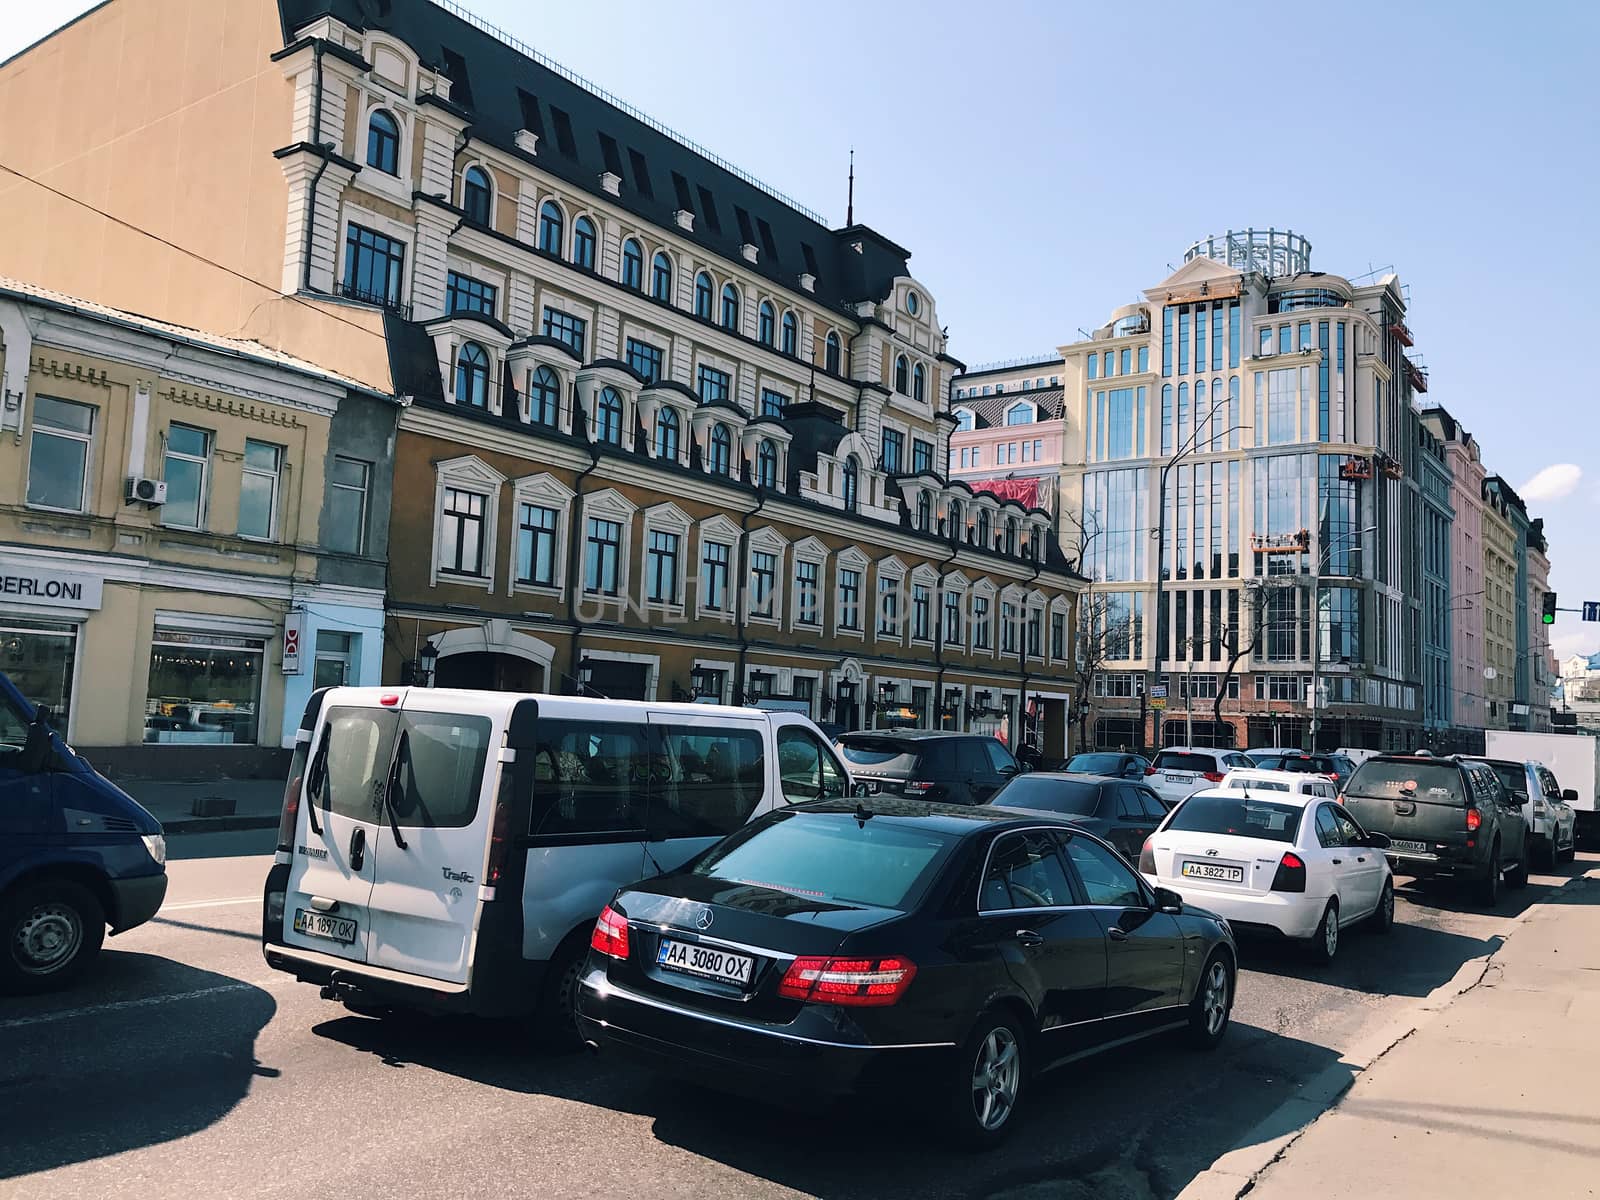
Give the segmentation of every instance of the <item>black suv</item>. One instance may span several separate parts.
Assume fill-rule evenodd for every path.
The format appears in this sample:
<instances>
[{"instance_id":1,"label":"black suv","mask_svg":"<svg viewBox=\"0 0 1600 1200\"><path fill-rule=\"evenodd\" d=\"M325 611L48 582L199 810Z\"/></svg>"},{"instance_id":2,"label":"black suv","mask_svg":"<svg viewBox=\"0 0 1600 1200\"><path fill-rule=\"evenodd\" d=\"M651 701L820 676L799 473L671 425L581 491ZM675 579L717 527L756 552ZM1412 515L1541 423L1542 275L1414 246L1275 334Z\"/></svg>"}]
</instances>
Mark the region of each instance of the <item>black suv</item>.
<instances>
[{"instance_id":1,"label":"black suv","mask_svg":"<svg viewBox=\"0 0 1600 1200\"><path fill-rule=\"evenodd\" d=\"M1003 743L991 736L923 730L854 731L841 736L836 744L854 778L857 794L884 794L957 804L981 804L1022 769Z\"/></svg>"},{"instance_id":2,"label":"black suv","mask_svg":"<svg viewBox=\"0 0 1600 1200\"><path fill-rule=\"evenodd\" d=\"M1502 876L1510 887L1523 887L1527 883L1529 842L1527 826L1519 804L1487 763L1473 759L1419 755L1371 757L1356 770L1343 795L1344 806L1364 828L1390 837L1388 856L1395 872L1420 877L1451 877L1475 883L1484 903L1492 907L1498 900Z\"/></svg>"}]
</instances>

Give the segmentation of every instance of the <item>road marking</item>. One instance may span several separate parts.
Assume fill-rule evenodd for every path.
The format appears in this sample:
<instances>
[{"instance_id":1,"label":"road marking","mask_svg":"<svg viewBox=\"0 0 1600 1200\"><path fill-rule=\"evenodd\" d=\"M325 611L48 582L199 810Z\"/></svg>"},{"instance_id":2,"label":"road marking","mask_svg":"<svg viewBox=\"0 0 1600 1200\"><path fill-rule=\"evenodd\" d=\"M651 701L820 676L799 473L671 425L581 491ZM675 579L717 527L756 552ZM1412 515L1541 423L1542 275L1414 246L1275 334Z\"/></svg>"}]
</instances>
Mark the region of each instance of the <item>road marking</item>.
<instances>
[{"instance_id":1,"label":"road marking","mask_svg":"<svg viewBox=\"0 0 1600 1200\"><path fill-rule=\"evenodd\" d=\"M0 1031L52 1023L69 1019L192 999L244 990L258 989L261 985L243 982L235 982L198 990L145 997L0 1021Z\"/></svg>"},{"instance_id":2,"label":"road marking","mask_svg":"<svg viewBox=\"0 0 1600 1200\"><path fill-rule=\"evenodd\" d=\"M163 905L159 912L163 913L173 911L198 909L212 907L229 906L245 904L260 904L262 900L261 895L211 900L183 902Z\"/></svg>"}]
</instances>

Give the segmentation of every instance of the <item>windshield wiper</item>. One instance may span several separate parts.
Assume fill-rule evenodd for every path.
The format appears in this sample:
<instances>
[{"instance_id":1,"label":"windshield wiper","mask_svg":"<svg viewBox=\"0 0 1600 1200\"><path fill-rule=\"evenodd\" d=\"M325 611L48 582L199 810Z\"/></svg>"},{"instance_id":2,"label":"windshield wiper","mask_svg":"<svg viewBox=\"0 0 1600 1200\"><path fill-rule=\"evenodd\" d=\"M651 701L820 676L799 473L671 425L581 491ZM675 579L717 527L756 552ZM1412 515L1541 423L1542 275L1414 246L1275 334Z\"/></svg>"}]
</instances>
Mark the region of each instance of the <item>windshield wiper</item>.
<instances>
[{"instance_id":1,"label":"windshield wiper","mask_svg":"<svg viewBox=\"0 0 1600 1200\"><path fill-rule=\"evenodd\" d=\"M397 786L401 760L406 754L409 743L409 731L402 731L384 790L383 807L396 844L403 851L408 849L408 844L401 834L393 802L393 790Z\"/></svg>"},{"instance_id":2,"label":"windshield wiper","mask_svg":"<svg viewBox=\"0 0 1600 1200\"><path fill-rule=\"evenodd\" d=\"M313 757L310 769L307 774L306 794L308 821L312 832L322 837L322 829L316 815L316 806L317 796L327 782L327 768L328 746L332 730L325 730L321 743Z\"/></svg>"}]
</instances>

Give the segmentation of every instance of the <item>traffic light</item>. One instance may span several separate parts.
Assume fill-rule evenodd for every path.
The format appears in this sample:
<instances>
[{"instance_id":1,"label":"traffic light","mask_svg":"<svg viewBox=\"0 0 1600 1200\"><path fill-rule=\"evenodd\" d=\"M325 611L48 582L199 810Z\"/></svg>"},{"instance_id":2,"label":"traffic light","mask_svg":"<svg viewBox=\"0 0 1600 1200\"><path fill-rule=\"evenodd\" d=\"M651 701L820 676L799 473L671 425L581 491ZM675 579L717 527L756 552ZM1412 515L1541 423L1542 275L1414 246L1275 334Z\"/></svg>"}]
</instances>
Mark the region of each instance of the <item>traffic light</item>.
<instances>
[{"instance_id":1,"label":"traffic light","mask_svg":"<svg viewBox=\"0 0 1600 1200\"><path fill-rule=\"evenodd\" d=\"M1557 593L1550 591L1545 591L1543 598L1543 607L1542 620L1545 625L1555 624L1557 607Z\"/></svg>"}]
</instances>

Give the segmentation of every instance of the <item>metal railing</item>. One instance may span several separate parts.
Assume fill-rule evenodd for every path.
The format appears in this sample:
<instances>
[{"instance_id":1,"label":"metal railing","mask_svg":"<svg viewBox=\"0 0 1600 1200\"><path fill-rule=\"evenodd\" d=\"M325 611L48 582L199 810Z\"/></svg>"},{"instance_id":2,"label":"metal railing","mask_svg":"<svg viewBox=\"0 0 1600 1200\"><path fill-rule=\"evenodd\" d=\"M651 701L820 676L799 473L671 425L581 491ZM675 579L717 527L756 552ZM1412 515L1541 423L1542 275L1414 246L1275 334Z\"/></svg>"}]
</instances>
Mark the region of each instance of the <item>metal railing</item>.
<instances>
[{"instance_id":1,"label":"metal railing","mask_svg":"<svg viewBox=\"0 0 1600 1200\"><path fill-rule=\"evenodd\" d=\"M344 281L335 281L334 294L342 298L383 308L409 320L412 314L412 305L391 298L384 294L366 291Z\"/></svg>"},{"instance_id":2,"label":"metal railing","mask_svg":"<svg viewBox=\"0 0 1600 1200\"><path fill-rule=\"evenodd\" d=\"M431 0L436 5L594 95L633 118L680 144L724 170L826 228L830 223L820 214L753 176L746 171L674 130L605 89L554 60L453 0Z\"/></svg>"},{"instance_id":3,"label":"metal railing","mask_svg":"<svg viewBox=\"0 0 1600 1200\"><path fill-rule=\"evenodd\" d=\"M967 376L987 372L1029 366L1054 366L1058 369L1063 360L1059 353L1052 353L1028 356L983 363L969 368L961 374Z\"/></svg>"},{"instance_id":4,"label":"metal railing","mask_svg":"<svg viewBox=\"0 0 1600 1200\"><path fill-rule=\"evenodd\" d=\"M1193 243L1184 254L1184 262L1203 256L1241 271L1254 271L1272 277L1296 274L1310 270L1311 244L1307 238L1290 230L1252 229L1230 230L1222 234L1210 235Z\"/></svg>"}]
</instances>

